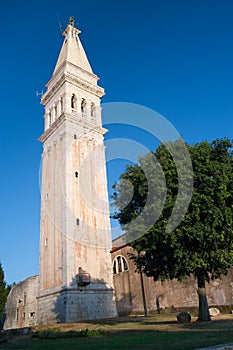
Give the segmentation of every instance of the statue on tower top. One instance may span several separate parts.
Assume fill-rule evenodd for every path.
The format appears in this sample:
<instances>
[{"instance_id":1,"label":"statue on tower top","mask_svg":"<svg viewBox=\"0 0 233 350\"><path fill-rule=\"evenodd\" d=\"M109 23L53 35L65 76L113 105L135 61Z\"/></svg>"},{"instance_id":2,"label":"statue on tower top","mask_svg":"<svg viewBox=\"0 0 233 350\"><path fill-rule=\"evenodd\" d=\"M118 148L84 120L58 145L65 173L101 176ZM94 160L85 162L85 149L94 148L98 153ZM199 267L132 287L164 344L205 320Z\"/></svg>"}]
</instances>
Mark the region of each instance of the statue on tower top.
<instances>
[{"instance_id":1,"label":"statue on tower top","mask_svg":"<svg viewBox=\"0 0 233 350\"><path fill-rule=\"evenodd\" d=\"M74 23L75 17L71 16L69 20L69 25L70 25L74 27Z\"/></svg>"}]
</instances>

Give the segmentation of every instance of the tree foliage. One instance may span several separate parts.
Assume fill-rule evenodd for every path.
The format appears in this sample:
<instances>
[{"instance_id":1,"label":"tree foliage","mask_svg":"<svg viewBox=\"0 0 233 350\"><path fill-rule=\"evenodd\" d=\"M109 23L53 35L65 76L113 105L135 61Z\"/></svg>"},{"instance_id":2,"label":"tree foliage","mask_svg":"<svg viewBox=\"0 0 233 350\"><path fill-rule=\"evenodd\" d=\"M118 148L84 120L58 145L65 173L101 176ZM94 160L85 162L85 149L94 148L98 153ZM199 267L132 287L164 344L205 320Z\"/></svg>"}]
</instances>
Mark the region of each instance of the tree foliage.
<instances>
[{"instance_id":1,"label":"tree foliage","mask_svg":"<svg viewBox=\"0 0 233 350\"><path fill-rule=\"evenodd\" d=\"M233 161L232 144L229 139L217 139L210 143L206 142L187 146L192 161L193 171L193 191L191 201L185 216L174 230L168 230L167 226L177 199L180 184L178 171L174 159L169 152L169 147L165 144L161 144L153 155L158 161L155 167L151 166L151 155L147 155L139 160L139 164L127 167L125 173L120 176L119 182L114 185L115 191L113 197L117 211L114 216L120 223L131 239L131 244L140 254L132 257L139 271L143 270L147 276L151 276L156 280L177 279L181 281L192 274L197 279L199 300L199 321L210 320L204 284L212 279L220 278L227 273L228 268L233 267ZM129 204L125 201L127 190L124 185L129 180L134 188L132 199ZM185 161L182 165L183 158L179 140L172 143L180 160L181 168L185 169ZM142 236L134 241L136 231L147 232ZM152 225L148 225L147 218L154 214L155 219ZM184 190L178 207L182 208L182 199L186 198L187 194ZM162 170L166 181L162 177L156 175L156 171ZM175 220L179 220L179 209L174 216ZM144 207L148 207L144 216ZM165 200L162 199L165 192Z\"/></svg>"},{"instance_id":2,"label":"tree foliage","mask_svg":"<svg viewBox=\"0 0 233 350\"><path fill-rule=\"evenodd\" d=\"M11 287L11 286L6 284L4 277L4 273L1 262L0 265L0 322L2 317L2 312L4 308L7 298L8 295L10 291Z\"/></svg>"}]
</instances>

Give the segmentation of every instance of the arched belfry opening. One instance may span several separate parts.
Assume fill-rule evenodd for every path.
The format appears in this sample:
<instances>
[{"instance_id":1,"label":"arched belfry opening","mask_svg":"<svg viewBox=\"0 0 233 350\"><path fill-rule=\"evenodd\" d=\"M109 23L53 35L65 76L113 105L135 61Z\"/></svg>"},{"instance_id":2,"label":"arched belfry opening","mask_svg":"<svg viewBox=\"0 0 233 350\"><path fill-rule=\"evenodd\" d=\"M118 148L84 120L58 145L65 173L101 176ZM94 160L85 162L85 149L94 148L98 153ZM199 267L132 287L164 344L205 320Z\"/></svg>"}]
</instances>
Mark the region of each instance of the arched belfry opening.
<instances>
[{"instance_id":1,"label":"arched belfry opening","mask_svg":"<svg viewBox=\"0 0 233 350\"><path fill-rule=\"evenodd\" d=\"M71 97L71 107L72 111L77 111L77 98L75 94L72 94Z\"/></svg>"},{"instance_id":2,"label":"arched belfry opening","mask_svg":"<svg viewBox=\"0 0 233 350\"><path fill-rule=\"evenodd\" d=\"M87 115L86 114L87 110L86 112L87 105L86 101L83 97L81 101L81 112L83 115Z\"/></svg>"}]
</instances>

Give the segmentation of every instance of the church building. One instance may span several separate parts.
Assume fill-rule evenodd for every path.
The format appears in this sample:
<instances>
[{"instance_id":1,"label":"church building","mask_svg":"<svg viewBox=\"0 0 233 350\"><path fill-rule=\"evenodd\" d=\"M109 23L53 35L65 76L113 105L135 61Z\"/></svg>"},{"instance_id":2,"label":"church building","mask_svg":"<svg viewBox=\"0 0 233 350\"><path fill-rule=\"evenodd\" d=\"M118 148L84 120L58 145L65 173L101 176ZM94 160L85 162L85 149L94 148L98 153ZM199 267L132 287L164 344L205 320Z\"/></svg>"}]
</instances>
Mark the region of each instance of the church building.
<instances>
[{"instance_id":1,"label":"church building","mask_svg":"<svg viewBox=\"0 0 233 350\"><path fill-rule=\"evenodd\" d=\"M128 252L132 252L132 247L120 246L116 240L112 242L111 235L105 159L104 134L108 131L102 127L100 102L105 90L97 84L98 78L93 72L79 37L80 32L75 26L72 17L63 34L64 41L51 78L46 85L47 89L40 100L44 108L44 131L39 140L43 144L40 225L40 264L39 275L30 277L14 286L7 299L4 329L19 328L42 324L64 323L115 317L119 314L144 313L145 305L150 313L162 308L186 308L198 305L195 280L189 279L183 283L172 281L161 283L136 273L132 260L129 259ZM210 305L231 305L233 296L233 280L232 272L222 281L213 281L207 291Z\"/></svg>"}]
</instances>

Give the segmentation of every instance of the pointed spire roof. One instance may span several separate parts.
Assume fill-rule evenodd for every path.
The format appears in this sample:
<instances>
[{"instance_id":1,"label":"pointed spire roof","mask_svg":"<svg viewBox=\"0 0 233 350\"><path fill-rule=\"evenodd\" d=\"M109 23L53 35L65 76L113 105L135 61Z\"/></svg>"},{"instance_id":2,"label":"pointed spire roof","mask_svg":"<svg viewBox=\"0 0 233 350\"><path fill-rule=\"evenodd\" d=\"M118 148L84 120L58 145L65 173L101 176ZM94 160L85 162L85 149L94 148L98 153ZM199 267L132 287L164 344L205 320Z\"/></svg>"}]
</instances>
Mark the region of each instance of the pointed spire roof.
<instances>
[{"instance_id":1,"label":"pointed spire roof","mask_svg":"<svg viewBox=\"0 0 233 350\"><path fill-rule=\"evenodd\" d=\"M89 73L93 74L93 72L88 60L85 52L79 38L79 33L80 35L81 31L74 27L74 19L75 18L71 17L68 25L63 33L63 35L65 38L58 58L53 74L54 75L60 67L60 66L66 62L68 62L88 72Z\"/></svg>"}]
</instances>

